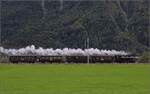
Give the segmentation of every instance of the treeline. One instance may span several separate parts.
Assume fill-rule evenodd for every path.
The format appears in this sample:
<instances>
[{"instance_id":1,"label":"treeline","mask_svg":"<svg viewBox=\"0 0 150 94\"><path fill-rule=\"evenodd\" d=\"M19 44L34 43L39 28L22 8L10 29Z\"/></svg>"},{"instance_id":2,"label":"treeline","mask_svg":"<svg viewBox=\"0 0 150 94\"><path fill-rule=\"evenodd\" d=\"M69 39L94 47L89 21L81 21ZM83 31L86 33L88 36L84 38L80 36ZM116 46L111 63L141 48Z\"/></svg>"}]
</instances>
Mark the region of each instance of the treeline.
<instances>
[{"instance_id":1,"label":"treeline","mask_svg":"<svg viewBox=\"0 0 150 94\"><path fill-rule=\"evenodd\" d=\"M2 1L1 11L2 35L2 43L1 45L7 48L18 48L33 44L38 47L40 46L44 47L61 48L67 47L72 48L86 48L88 43L86 39L89 39L89 47L93 48L106 49L110 49L123 50L128 51L134 53L142 53L150 50L149 39L149 9L148 11L149 5L149 0L140 0L134 1L130 0L120 1L90 1L81 1L83 0L75 1L64 1L63 3L58 1L43 0L33 1L17 1Z\"/></svg>"}]
</instances>

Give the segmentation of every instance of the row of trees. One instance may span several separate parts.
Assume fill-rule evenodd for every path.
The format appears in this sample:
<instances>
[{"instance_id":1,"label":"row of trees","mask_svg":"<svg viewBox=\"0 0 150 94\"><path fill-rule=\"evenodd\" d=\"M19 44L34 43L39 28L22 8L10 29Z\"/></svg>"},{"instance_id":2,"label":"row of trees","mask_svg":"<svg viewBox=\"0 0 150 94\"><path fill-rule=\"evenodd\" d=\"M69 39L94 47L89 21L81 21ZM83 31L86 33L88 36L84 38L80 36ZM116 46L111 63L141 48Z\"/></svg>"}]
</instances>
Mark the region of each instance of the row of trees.
<instances>
[{"instance_id":1,"label":"row of trees","mask_svg":"<svg viewBox=\"0 0 150 94\"><path fill-rule=\"evenodd\" d=\"M123 50L135 53L142 53L150 50L149 41L149 29L148 31L149 23L149 14L148 10L149 4L148 6L149 1L145 0L139 1L133 1L129 0L123 1L81 1L83 0L75 1L62 1L64 0L58 1L48 1L44 0L38 1L17 1L2 1L2 31L2 46L9 48L17 48L22 47L33 44L37 46L57 48L62 48L66 47L75 48L86 48L88 44L89 47L102 49L110 49Z\"/></svg>"}]
</instances>

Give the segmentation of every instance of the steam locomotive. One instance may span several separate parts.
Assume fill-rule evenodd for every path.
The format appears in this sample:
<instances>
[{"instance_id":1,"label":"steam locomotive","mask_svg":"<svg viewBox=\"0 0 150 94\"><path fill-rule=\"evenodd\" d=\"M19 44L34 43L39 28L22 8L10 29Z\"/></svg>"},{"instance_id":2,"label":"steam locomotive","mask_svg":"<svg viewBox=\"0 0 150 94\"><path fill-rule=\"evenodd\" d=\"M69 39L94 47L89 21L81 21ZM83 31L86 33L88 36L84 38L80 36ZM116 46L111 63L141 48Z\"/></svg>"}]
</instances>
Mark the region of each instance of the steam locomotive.
<instances>
[{"instance_id":1,"label":"steam locomotive","mask_svg":"<svg viewBox=\"0 0 150 94\"><path fill-rule=\"evenodd\" d=\"M23 56L9 56L9 61L13 63L135 63L137 61L138 57L134 55L116 55L110 56L106 55L90 56L81 56L83 55L79 56L81 55L75 56L39 56L33 55L29 56L25 56L21 55Z\"/></svg>"}]
</instances>

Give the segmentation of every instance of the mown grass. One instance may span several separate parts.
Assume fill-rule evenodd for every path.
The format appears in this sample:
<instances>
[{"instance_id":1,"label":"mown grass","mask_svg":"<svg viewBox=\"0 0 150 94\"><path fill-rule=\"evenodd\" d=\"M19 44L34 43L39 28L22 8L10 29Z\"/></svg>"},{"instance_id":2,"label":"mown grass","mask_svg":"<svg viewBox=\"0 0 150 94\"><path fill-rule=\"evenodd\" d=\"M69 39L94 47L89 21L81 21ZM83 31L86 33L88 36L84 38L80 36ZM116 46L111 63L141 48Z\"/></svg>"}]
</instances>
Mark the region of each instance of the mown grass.
<instances>
[{"instance_id":1,"label":"mown grass","mask_svg":"<svg viewBox=\"0 0 150 94\"><path fill-rule=\"evenodd\" d=\"M0 64L0 94L150 94L150 65L148 64L69 64L37 64Z\"/></svg>"}]
</instances>

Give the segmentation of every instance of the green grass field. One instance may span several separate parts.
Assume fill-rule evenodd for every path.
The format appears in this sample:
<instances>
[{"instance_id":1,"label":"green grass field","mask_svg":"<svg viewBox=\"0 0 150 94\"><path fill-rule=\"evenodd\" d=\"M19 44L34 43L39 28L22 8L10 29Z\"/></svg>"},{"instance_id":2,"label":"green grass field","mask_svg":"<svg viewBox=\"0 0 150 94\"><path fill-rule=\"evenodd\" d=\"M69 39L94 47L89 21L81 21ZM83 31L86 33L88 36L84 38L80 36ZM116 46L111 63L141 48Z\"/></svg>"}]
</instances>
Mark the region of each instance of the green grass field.
<instances>
[{"instance_id":1,"label":"green grass field","mask_svg":"<svg viewBox=\"0 0 150 94\"><path fill-rule=\"evenodd\" d=\"M78 64L80 65L74 64L70 65L60 64L47 64L43 65L37 64L0 64L0 94L150 94L150 65L148 64L95 64Z\"/></svg>"}]
</instances>

